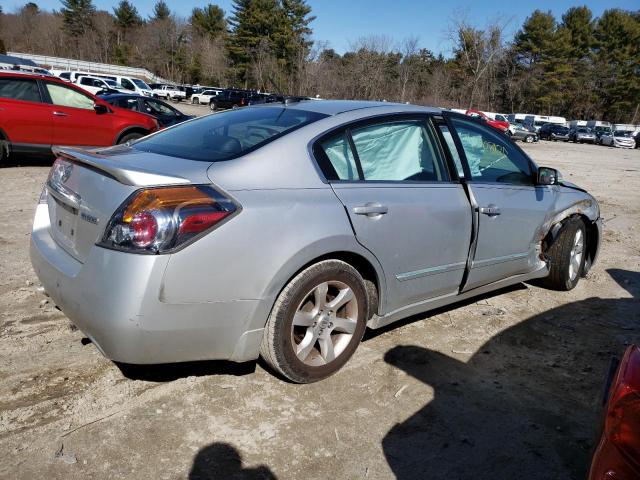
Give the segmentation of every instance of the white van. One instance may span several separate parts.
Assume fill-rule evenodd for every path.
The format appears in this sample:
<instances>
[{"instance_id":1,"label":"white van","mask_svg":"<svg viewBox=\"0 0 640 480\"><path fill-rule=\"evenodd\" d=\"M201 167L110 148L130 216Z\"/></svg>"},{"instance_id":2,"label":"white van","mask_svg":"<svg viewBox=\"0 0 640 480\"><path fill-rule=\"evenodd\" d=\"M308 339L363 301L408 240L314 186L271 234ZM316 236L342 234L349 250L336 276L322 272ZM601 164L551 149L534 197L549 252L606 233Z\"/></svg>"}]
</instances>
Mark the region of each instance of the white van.
<instances>
[{"instance_id":1,"label":"white van","mask_svg":"<svg viewBox=\"0 0 640 480\"><path fill-rule=\"evenodd\" d=\"M120 76L113 76L113 79L118 83L120 87L131 92L146 96L153 96L152 89L142 80L134 77Z\"/></svg>"},{"instance_id":2,"label":"white van","mask_svg":"<svg viewBox=\"0 0 640 480\"><path fill-rule=\"evenodd\" d=\"M113 80L105 78L101 78L96 76L79 76L77 79L77 85L83 89L95 95L99 92L103 90L115 90L123 93L127 93L128 91L123 89Z\"/></svg>"}]
</instances>

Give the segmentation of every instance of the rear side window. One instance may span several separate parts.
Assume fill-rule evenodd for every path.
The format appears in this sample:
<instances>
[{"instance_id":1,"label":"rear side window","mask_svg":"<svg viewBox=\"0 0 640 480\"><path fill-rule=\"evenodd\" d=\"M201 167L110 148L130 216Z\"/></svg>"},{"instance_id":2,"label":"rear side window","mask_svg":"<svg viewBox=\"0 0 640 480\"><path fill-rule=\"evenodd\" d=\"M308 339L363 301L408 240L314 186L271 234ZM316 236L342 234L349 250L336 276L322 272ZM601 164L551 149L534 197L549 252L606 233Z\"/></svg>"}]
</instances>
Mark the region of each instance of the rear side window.
<instances>
[{"instance_id":1,"label":"rear side window","mask_svg":"<svg viewBox=\"0 0 640 480\"><path fill-rule=\"evenodd\" d=\"M346 131L320 143L319 146L335 171L335 175L338 180L344 180L348 181L359 180L359 175L356 164L349 142Z\"/></svg>"},{"instance_id":2,"label":"rear side window","mask_svg":"<svg viewBox=\"0 0 640 480\"><path fill-rule=\"evenodd\" d=\"M67 80L70 80L70 77L71 73L69 72L64 72L60 74L59 77L60 78Z\"/></svg>"},{"instance_id":3,"label":"rear side window","mask_svg":"<svg viewBox=\"0 0 640 480\"><path fill-rule=\"evenodd\" d=\"M355 148L361 165L365 180L398 181L439 181L448 180L441 152L437 149L433 131L427 129L427 123L423 120L404 120L387 122L354 129L351 132Z\"/></svg>"},{"instance_id":4,"label":"rear side window","mask_svg":"<svg viewBox=\"0 0 640 480\"><path fill-rule=\"evenodd\" d=\"M0 97L33 102L40 102L41 100L38 88L36 81L27 79L0 78Z\"/></svg>"},{"instance_id":5,"label":"rear side window","mask_svg":"<svg viewBox=\"0 0 640 480\"><path fill-rule=\"evenodd\" d=\"M71 88L57 84L47 83L46 87L54 105L83 109L87 109L89 110L94 108L94 100L87 96Z\"/></svg>"},{"instance_id":6,"label":"rear side window","mask_svg":"<svg viewBox=\"0 0 640 480\"><path fill-rule=\"evenodd\" d=\"M206 116L191 122L181 124L135 143L133 149L193 160L211 162L226 160L243 155L303 126L325 117L328 115L283 107L249 107Z\"/></svg>"}]
</instances>

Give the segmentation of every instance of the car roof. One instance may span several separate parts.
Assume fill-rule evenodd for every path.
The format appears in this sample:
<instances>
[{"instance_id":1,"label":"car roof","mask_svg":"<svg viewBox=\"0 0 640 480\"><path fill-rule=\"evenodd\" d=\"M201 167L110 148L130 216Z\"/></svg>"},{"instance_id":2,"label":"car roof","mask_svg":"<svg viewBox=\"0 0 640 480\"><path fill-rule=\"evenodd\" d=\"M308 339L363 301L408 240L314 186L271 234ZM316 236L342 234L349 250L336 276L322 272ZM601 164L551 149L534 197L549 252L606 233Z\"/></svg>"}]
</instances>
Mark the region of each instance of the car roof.
<instances>
[{"instance_id":1,"label":"car roof","mask_svg":"<svg viewBox=\"0 0 640 480\"><path fill-rule=\"evenodd\" d=\"M441 113L443 109L432 107L425 107L408 104L395 103L391 102L373 101L345 100L303 100L296 102L288 103L286 108L314 112L331 116L355 110L380 108L389 107L397 107L398 111L424 111L434 113ZM278 103L269 103L265 104L256 105L255 108L266 108L275 106Z\"/></svg>"},{"instance_id":2,"label":"car roof","mask_svg":"<svg viewBox=\"0 0 640 480\"><path fill-rule=\"evenodd\" d=\"M45 79L49 80L58 81L64 84L69 84L63 80L58 78L58 77L42 73L37 73L21 71L7 70L0 70L0 76L7 77L25 78L38 79Z\"/></svg>"}]
</instances>

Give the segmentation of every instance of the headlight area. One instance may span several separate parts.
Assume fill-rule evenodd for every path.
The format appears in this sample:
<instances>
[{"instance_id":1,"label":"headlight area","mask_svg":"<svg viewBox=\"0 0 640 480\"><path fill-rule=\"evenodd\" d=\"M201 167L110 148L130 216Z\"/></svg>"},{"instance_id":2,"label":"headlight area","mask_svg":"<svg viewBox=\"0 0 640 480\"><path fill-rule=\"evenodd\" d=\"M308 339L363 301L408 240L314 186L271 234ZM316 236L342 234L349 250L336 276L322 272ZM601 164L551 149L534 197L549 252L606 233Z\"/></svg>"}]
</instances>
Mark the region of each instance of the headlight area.
<instances>
[{"instance_id":1,"label":"headlight area","mask_svg":"<svg viewBox=\"0 0 640 480\"><path fill-rule=\"evenodd\" d=\"M149 254L171 253L195 241L240 211L239 205L207 184L184 186L158 187L142 189L135 192L119 207L110 220L101 240L97 245L106 248L134 253Z\"/></svg>"}]
</instances>

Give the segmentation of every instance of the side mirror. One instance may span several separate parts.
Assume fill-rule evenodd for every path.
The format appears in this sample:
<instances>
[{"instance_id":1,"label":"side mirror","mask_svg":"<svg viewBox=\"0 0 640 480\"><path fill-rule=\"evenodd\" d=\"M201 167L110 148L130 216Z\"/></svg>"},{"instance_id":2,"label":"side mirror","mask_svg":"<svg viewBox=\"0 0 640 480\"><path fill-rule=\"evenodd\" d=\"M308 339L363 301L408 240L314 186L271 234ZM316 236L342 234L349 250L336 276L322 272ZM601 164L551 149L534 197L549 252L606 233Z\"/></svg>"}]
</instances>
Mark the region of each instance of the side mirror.
<instances>
[{"instance_id":1,"label":"side mirror","mask_svg":"<svg viewBox=\"0 0 640 480\"><path fill-rule=\"evenodd\" d=\"M108 113L109 110L108 109L104 104L100 104L96 103L94 106L94 109L97 114L103 114Z\"/></svg>"},{"instance_id":2,"label":"side mirror","mask_svg":"<svg viewBox=\"0 0 640 480\"><path fill-rule=\"evenodd\" d=\"M537 174L537 185L554 185L558 184L561 179L561 175L556 169L545 167L539 167Z\"/></svg>"}]
</instances>

